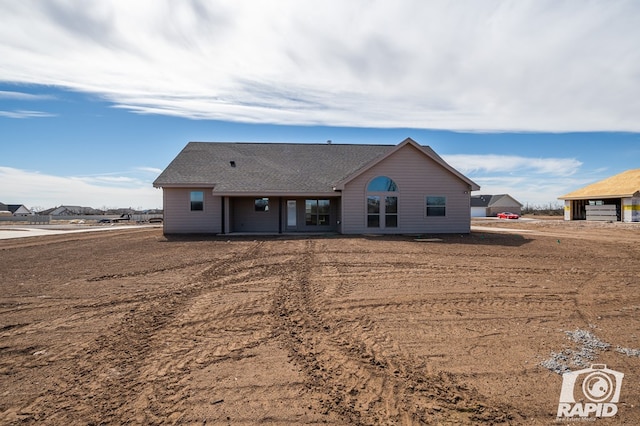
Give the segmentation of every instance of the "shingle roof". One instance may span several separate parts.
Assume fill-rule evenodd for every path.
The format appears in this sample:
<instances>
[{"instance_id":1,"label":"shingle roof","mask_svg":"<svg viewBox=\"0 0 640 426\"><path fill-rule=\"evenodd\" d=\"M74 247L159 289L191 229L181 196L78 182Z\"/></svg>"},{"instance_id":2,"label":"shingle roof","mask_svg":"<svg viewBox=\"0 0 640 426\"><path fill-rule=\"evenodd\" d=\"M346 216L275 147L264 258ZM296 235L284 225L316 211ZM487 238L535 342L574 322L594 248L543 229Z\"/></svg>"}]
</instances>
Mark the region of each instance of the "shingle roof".
<instances>
[{"instance_id":1,"label":"shingle roof","mask_svg":"<svg viewBox=\"0 0 640 426\"><path fill-rule=\"evenodd\" d=\"M339 181L347 179L377 159L392 152L397 146L392 145L329 144L263 143L225 142L190 142L185 147L152 184L156 187L185 186L214 186L214 192L221 193L256 192L289 193L330 193ZM426 154L442 161L428 146L421 147Z\"/></svg>"},{"instance_id":2,"label":"shingle roof","mask_svg":"<svg viewBox=\"0 0 640 426\"><path fill-rule=\"evenodd\" d=\"M516 200L507 194L500 194L496 195L475 195L471 196L470 202L471 207L489 207L493 205L503 198L507 197L512 200L517 204L522 205Z\"/></svg>"},{"instance_id":3,"label":"shingle roof","mask_svg":"<svg viewBox=\"0 0 640 426\"><path fill-rule=\"evenodd\" d=\"M614 198L631 197L640 193L640 169L632 169L613 176L564 195L557 198L562 199L600 198Z\"/></svg>"},{"instance_id":4,"label":"shingle roof","mask_svg":"<svg viewBox=\"0 0 640 426\"><path fill-rule=\"evenodd\" d=\"M8 210L13 213L14 213L24 205L20 204L9 204L11 205L7 205ZM26 207L25 208L26 210Z\"/></svg>"},{"instance_id":5,"label":"shingle roof","mask_svg":"<svg viewBox=\"0 0 640 426\"><path fill-rule=\"evenodd\" d=\"M353 173L374 159L392 150L395 146L387 145L300 144L280 143L218 143L190 142L160 175L154 182L154 186L193 185L215 185L215 192L271 191L278 192L331 192L334 184L340 179ZM230 164L233 160L235 167Z\"/></svg>"},{"instance_id":6,"label":"shingle roof","mask_svg":"<svg viewBox=\"0 0 640 426\"><path fill-rule=\"evenodd\" d=\"M488 207L493 196L494 195L473 195L470 199L470 203L471 207Z\"/></svg>"}]
</instances>

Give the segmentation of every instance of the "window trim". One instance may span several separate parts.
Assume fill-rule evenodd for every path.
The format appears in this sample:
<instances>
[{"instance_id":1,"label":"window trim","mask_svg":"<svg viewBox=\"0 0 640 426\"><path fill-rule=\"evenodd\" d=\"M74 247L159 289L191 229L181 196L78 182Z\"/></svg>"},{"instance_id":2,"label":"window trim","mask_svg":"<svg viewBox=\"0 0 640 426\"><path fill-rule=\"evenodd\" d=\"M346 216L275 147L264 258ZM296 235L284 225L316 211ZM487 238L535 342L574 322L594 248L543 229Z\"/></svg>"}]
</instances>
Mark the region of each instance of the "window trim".
<instances>
[{"instance_id":1,"label":"window trim","mask_svg":"<svg viewBox=\"0 0 640 426\"><path fill-rule=\"evenodd\" d=\"M382 208L382 195L374 193L367 193L365 197L365 227L368 229L381 229L381 220L380 220ZM377 212L371 213L369 212L370 202L369 204L370 198L377 198ZM369 218L373 216L378 218L378 222L377 226L371 226L369 223Z\"/></svg>"},{"instance_id":2,"label":"window trim","mask_svg":"<svg viewBox=\"0 0 640 426\"><path fill-rule=\"evenodd\" d=\"M305 199L305 226L314 227L327 227L331 226L331 200L327 198L315 199L308 198L310 199ZM322 213L320 210L320 202L327 202L326 206L328 210L327 213ZM321 216L327 216L327 222L322 224L318 223ZM315 213L307 211L308 206L315 207ZM315 219L315 223L309 223L308 216ZM308 204L311 202L313 204Z\"/></svg>"},{"instance_id":3,"label":"window trim","mask_svg":"<svg viewBox=\"0 0 640 426\"><path fill-rule=\"evenodd\" d=\"M384 211L384 220L385 224L384 229L395 229L399 227L399 197L396 195L384 195L384 202L385 206ZM387 211L388 203L388 198L395 198L395 212L390 213ZM389 217L395 217L395 226L388 226L387 223Z\"/></svg>"},{"instance_id":4,"label":"window trim","mask_svg":"<svg viewBox=\"0 0 640 426\"><path fill-rule=\"evenodd\" d=\"M424 217L428 219L431 218L447 218L447 197L444 195L426 195L424 199L425 200L424 207ZM429 207L434 208L440 208L444 209L444 214L440 215L429 215ZM438 205L433 205L428 204L429 198L440 198L444 199L444 205L436 204Z\"/></svg>"},{"instance_id":5,"label":"window trim","mask_svg":"<svg viewBox=\"0 0 640 426\"><path fill-rule=\"evenodd\" d=\"M396 181L388 176L384 175L377 175L368 181L365 190L365 213L364 224L366 229L376 229L384 231L387 230L398 230L400 227L400 192L399 187ZM369 213L369 197L377 197L378 203L378 213ZM395 212L391 213L387 212L388 198L395 198ZM382 181L384 178L386 181L386 188L372 188L372 184L377 181ZM377 226L370 226L370 216L378 216ZM387 226L388 221L391 216L395 216L395 226Z\"/></svg>"},{"instance_id":6,"label":"window trim","mask_svg":"<svg viewBox=\"0 0 640 426\"><path fill-rule=\"evenodd\" d=\"M193 190L189 192L190 207L189 211L192 212L204 212L205 208L205 200L204 191L197 190ZM200 196L201 200L194 200L194 195L196 194L200 194ZM198 203L200 204L200 208L193 208L198 205L196 204L194 207L194 203Z\"/></svg>"}]
</instances>

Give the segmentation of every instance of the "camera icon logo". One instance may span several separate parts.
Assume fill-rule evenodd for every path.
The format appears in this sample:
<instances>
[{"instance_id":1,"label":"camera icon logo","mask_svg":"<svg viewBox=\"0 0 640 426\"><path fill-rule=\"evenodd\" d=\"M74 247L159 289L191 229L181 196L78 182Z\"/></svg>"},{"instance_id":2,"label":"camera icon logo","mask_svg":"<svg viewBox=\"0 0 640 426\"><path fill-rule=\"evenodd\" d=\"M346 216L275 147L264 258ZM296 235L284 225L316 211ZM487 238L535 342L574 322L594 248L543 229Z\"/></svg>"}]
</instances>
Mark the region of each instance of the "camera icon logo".
<instances>
[{"instance_id":1,"label":"camera icon logo","mask_svg":"<svg viewBox=\"0 0 640 426\"><path fill-rule=\"evenodd\" d=\"M615 389L615 385L609 376L601 372L597 371L591 373L586 377L584 379L582 383L582 390L584 395L593 402L603 402L611 399Z\"/></svg>"},{"instance_id":2,"label":"camera icon logo","mask_svg":"<svg viewBox=\"0 0 640 426\"><path fill-rule=\"evenodd\" d=\"M563 380L558 410L557 417L611 417L615 415L618 409L616 404L619 402L623 373L609 369L603 364L594 364L589 368L563 374Z\"/></svg>"}]
</instances>

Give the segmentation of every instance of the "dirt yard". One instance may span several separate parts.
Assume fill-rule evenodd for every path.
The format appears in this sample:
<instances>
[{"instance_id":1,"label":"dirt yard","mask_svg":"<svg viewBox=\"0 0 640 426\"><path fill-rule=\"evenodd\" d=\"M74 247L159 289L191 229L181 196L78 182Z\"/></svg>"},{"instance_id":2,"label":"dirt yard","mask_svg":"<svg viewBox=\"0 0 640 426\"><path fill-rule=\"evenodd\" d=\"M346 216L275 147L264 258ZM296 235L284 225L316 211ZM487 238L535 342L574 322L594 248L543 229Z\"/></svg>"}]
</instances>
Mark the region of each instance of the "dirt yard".
<instances>
[{"instance_id":1,"label":"dirt yard","mask_svg":"<svg viewBox=\"0 0 640 426\"><path fill-rule=\"evenodd\" d=\"M578 370L597 362L624 374L618 411L606 424L640 424L640 225L489 221L474 224L493 228L462 235L410 237L361 237L165 238L159 229L73 234L0 241L0 424L450 424L550 424L555 423L564 369Z\"/></svg>"}]
</instances>

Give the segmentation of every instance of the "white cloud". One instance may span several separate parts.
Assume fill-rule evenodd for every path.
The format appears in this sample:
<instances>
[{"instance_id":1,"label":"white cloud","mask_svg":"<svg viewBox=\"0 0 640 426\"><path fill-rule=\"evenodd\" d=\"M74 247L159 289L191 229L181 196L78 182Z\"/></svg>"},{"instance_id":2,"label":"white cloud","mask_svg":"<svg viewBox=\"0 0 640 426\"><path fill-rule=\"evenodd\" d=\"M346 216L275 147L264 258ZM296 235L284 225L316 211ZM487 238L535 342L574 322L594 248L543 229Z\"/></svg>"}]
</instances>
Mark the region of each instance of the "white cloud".
<instances>
[{"instance_id":1,"label":"white cloud","mask_svg":"<svg viewBox=\"0 0 640 426\"><path fill-rule=\"evenodd\" d=\"M151 173L152 174L158 176L163 170L159 168L147 167L137 167L136 170L143 172Z\"/></svg>"},{"instance_id":2,"label":"white cloud","mask_svg":"<svg viewBox=\"0 0 640 426\"><path fill-rule=\"evenodd\" d=\"M48 117L52 117L56 115L46 112L26 110L2 111L0 110L0 117L15 118L19 119L24 118L33 118Z\"/></svg>"},{"instance_id":3,"label":"white cloud","mask_svg":"<svg viewBox=\"0 0 640 426\"><path fill-rule=\"evenodd\" d=\"M0 100L19 101L43 101L56 99L52 96L39 94L40 95L11 91L0 91ZM52 117L57 115L46 112L29 110L25 110L15 109L17 110L7 111L0 110L0 117L20 119L29 118Z\"/></svg>"},{"instance_id":4,"label":"white cloud","mask_svg":"<svg viewBox=\"0 0 640 426\"><path fill-rule=\"evenodd\" d=\"M583 163L573 158L534 158L518 156L502 155L467 155L461 154L444 156L444 159L464 174L491 173L541 174L545 174L555 177L563 177L570 176L576 173Z\"/></svg>"},{"instance_id":5,"label":"white cloud","mask_svg":"<svg viewBox=\"0 0 640 426\"><path fill-rule=\"evenodd\" d=\"M162 194L161 190L153 188L151 180L147 180L151 175L134 177L128 176L96 176L84 177L47 175L38 172L0 166L0 180L3 184L2 201L6 204L23 204L29 207L37 206L46 208L63 205L79 205L97 208L109 207L156 208L162 208Z\"/></svg>"},{"instance_id":6,"label":"white cloud","mask_svg":"<svg viewBox=\"0 0 640 426\"><path fill-rule=\"evenodd\" d=\"M0 2L0 81L49 84L100 94L122 108L142 113L249 122L456 129L482 131L582 131L595 130L640 131L640 79L639 24L639 2L598 0L587 2L546 0L431 1L403 0L395 2L363 0L339 0L203 1L139 0L135 2L108 1L92 2L89 8L83 0L35 1Z\"/></svg>"},{"instance_id":7,"label":"white cloud","mask_svg":"<svg viewBox=\"0 0 640 426\"><path fill-rule=\"evenodd\" d=\"M25 101L30 101L51 100L56 98L49 95L38 95L20 92L8 91L0 91L0 99L5 99Z\"/></svg>"},{"instance_id":8,"label":"white cloud","mask_svg":"<svg viewBox=\"0 0 640 426\"><path fill-rule=\"evenodd\" d=\"M580 169L583 163L573 158L539 158L516 156L487 154L489 155L447 155L443 157L448 163L481 186L481 190L473 194L509 194L522 203L537 206L545 206L551 204L560 203L558 197L594 181L593 176L584 176ZM580 174L584 177L574 177ZM601 169L600 174L605 172Z\"/></svg>"}]
</instances>

